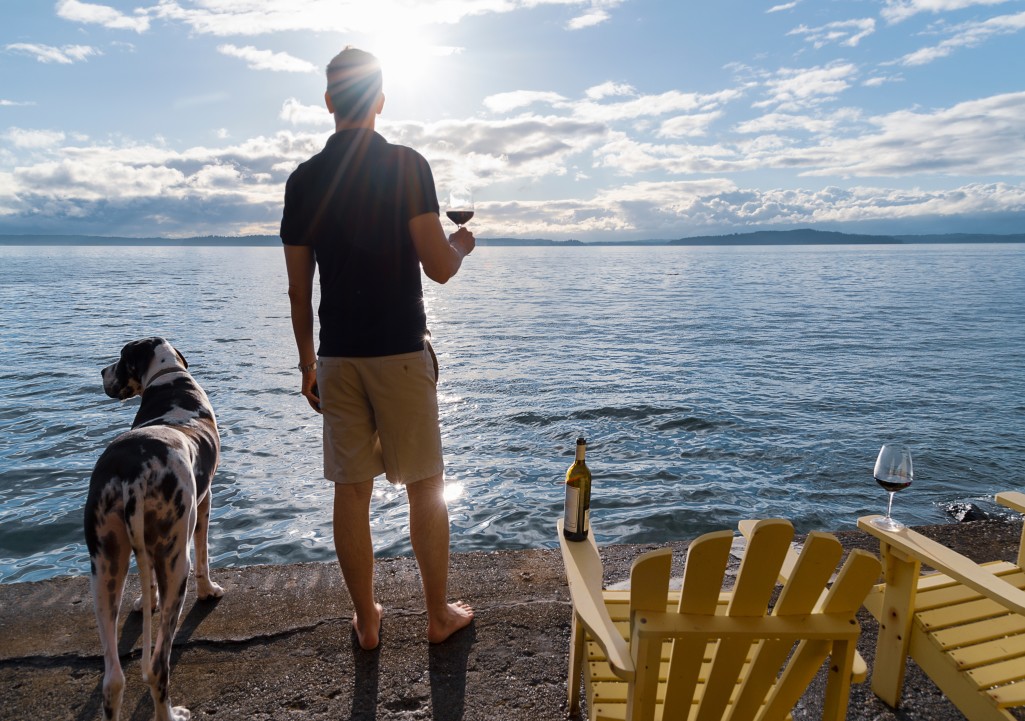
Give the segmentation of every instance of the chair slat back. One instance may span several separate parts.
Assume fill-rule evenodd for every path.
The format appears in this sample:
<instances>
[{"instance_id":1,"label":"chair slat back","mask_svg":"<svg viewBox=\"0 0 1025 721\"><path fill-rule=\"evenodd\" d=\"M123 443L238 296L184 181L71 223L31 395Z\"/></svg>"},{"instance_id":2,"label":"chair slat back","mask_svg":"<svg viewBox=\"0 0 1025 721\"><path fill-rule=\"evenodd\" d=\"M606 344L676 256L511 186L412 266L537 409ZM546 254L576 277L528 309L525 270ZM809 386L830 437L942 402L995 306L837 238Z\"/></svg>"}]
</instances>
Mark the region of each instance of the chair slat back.
<instances>
[{"instance_id":1,"label":"chair slat back","mask_svg":"<svg viewBox=\"0 0 1025 721\"><path fill-rule=\"evenodd\" d=\"M733 531L724 530L703 535L689 545L678 610L681 613L710 616L715 615L733 541ZM685 640L674 640L672 646L662 719L686 719L694 697L703 660L705 643Z\"/></svg>"},{"instance_id":2,"label":"chair slat back","mask_svg":"<svg viewBox=\"0 0 1025 721\"><path fill-rule=\"evenodd\" d=\"M667 604L672 557L671 549L661 549L644 554L636 559L632 565L630 579L630 622L632 627L638 615L646 611L664 612ZM627 712L627 719L651 719L654 713L659 680L662 641L645 639L631 644L631 654L635 670L634 691L629 700Z\"/></svg>"},{"instance_id":3,"label":"chair slat back","mask_svg":"<svg viewBox=\"0 0 1025 721\"><path fill-rule=\"evenodd\" d=\"M825 590L828 582L842 555L842 547L833 535L813 531L808 537L788 582L782 591L773 609L773 616L801 616L811 613ZM794 641L788 640L767 640L762 643L753 660L752 665L739 691L730 716L730 720L754 719L776 681L778 673L793 650Z\"/></svg>"},{"instance_id":4,"label":"chair slat back","mask_svg":"<svg viewBox=\"0 0 1025 721\"><path fill-rule=\"evenodd\" d=\"M784 672L768 697L758 721L770 721L784 718L786 714L797 702L818 671L826 657L831 655L823 714L823 721L841 721L845 718L856 642L856 633L845 639L839 638L828 640L806 640L799 643ZM877 581L881 572L881 563L871 554L857 549L851 552L836 579L821 603L817 612L846 618L852 629L858 629L854 616L870 589Z\"/></svg>"},{"instance_id":5,"label":"chair slat back","mask_svg":"<svg viewBox=\"0 0 1025 721\"><path fill-rule=\"evenodd\" d=\"M778 576L793 537L793 527L783 519L767 519L754 525L725 614L745 630L732 637L727 629L718 639L684 634L672 641L661 718L703 721L768 721L784 718L800 698L828 655L833 655L824 717L841 721L846 709L857 626L853 616L880 573L879 562L869 553L853 551L830 589L829 581L843 552L840 543L831 534L811 532L788 580L772 610L772 616L801 618L813 613L840 614L829 621L840 641L830 638L802 641L803 624L791 632L767 632L762 640L751 640L751 619L765 618ZM678 610L681 614L701 617L716 616L734 534L722 530L697 539L689 546ZM634 689L630 696L626 718L636 721L647 721L655 717L663 639L669 638L634 633L631 648L635 670ZM639 557L632 565L630 589L631 625L646 612L662 614L666 609L672 553L661 549ZM713 657L699 698L695 704L703 662L709 649Z\"/></svg>"},{"instance_id":6,"label":"chair slat back","mask_svg":"<svg viewBox=\"0 0 1025 721\"><path fill-rule=\"evenodd\" d=\"M789 522L779 519L767 519L756 524L744 554L726 614L734 618L753 618L765 616L776 583L777 577L793 537L793 528ZM697 721L720 721L725 717L727 707L736 688L736 683L752 645L750 640L726 636L718 643L697 715Z\"/></svg>"}]
</instances>

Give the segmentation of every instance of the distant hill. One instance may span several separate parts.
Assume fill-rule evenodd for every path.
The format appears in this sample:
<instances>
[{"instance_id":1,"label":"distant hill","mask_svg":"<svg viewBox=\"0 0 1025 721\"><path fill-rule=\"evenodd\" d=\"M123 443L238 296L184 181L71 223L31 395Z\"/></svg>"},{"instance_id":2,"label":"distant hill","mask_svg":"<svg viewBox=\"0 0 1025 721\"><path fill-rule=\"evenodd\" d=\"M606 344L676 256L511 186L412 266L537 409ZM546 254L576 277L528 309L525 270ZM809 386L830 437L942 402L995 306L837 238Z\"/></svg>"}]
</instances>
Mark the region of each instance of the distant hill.
<instances>
[{"instance_id":1,"label":"distant hill","mask_svg":"<svg viewBox=\"0 0 1025 721\"><path fill-rule=\"evenodd\" d=\"M1025 242L1025 234L1002 235L986 234L893 235L874 235L856 234L808 229L796 229L780 231L758 231L725 235L688 237L669 241L668 245L711 245L715 246L730 245L834 245L880 244L960 243L1014 243Z\"/></svg>"},{"instance_id":2,"label":"distant hill","mask_svg":"<svg viewBox=\"0 0 1025 721\"><path fill-rule=\"evenodd\" d=\"M478 238L475 243L479 246L507 246L511 247L520 246L576 246L587 245L584 242L573 239L562 241L547 239L494 238Z\"/></svg>"},{"instance_id":3,"label":"distant hill","mask_svg":"<svg viewBox=\"0 0 1025 721\"><path fill-rule=\"evenodd\" d=\"M722 235L694 236L671 240L606 241L586 242L574 239L566 240L510 238L477 238L477 244L483 247L580 246L729 246L905 244L938 243L1025 243L1025 233L1001 235L986 234L880 235L856 234L808 229L777 231L766 230ZM223 236L205 236L182 238L148 237L144 238L74 235L0 235L0 245L71 246L278 246L282 243L277 235Z\"/></svg>"},{"instance_id":4,"label":"distant hill","mask_svg":"<svg viewBox=\"0 0 1025 721\"><path fill-rule=\"evenodd\" d=\"M280 245L281 241L278 236L262 235L238 236L207 236L182 238L138 237L121 237L74 235L26 235L0 235L0 245L81 246L253 246Z\"/></svg>"}]
</instances>

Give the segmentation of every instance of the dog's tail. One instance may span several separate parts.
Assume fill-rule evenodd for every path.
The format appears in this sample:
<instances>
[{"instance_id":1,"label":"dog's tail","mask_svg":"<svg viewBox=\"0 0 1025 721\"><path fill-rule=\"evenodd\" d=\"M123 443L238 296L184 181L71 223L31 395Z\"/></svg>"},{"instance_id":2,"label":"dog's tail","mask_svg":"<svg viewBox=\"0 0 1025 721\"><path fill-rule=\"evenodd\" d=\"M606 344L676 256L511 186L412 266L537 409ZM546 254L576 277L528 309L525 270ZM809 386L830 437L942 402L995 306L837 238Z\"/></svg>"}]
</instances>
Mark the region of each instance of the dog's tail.
<instances>
[{"instance_id":1,"label":"dog's tail","mask_svg":"<svg viewBox=\"0 0 1025 721\"><path fill-rule=\"evenodd\" d=\"M152 640L152 610L153 604L152 569L145 541L144 515L144 504L141 497L133 499L131 486L125 483L123 490L124 508L132 508L131 516L128 520L130 542L135 554L141 588L143 623L141 644L142 648L142 678L145 683L149 683L151 670ZM137 489L137 493L142 493L142 489Z\"/></svg>"}]
</instances>

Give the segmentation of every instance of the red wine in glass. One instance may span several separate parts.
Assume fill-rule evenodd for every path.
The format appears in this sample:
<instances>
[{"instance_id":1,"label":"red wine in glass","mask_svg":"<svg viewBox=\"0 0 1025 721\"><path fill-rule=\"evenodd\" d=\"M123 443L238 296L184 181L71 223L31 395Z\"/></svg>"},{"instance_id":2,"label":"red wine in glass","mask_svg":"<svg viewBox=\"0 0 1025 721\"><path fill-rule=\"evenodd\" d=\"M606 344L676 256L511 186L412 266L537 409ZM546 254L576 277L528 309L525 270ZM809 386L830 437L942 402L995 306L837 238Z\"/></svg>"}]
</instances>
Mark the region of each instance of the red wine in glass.
<instances>
[{"instance_id":1,"label":"red wine in glass","mask_svg":"<svg viewBox=\"0 0 1025 721\"><path fill-rule=\"evenodd\" d=\"M894 493L910 486L913 480L913 465L909 448L891 444L885 444L880 450L874 469L873 478L889 495L886 516L874 519L871 523L881 529L889 531L897 531L904 528L903 524L891 518L891 512Z\"/></svg>"},{"instance_id":2,"label":"red wine in glass","mask_svg":"<svg viewBox=\"0 0 1025 721\"><path fill-rule=\"evenodd\" d=\"M470 209L453 209L446 212L447 217L458 226L462 227L471 220L474 215L474 210Z\"/></svg>"},{"instance_id":3,"label":"red wine in glass","mask_svg":"<svg viewBox=\"0 0 1025 721\"><path fill-rule=\"evenodd\" d=\"M469 188L462 186L456 186L449 193L446 214L449 219L461 228L474 216L474 208L473 195Z\"/></svg>"}]
</instances>

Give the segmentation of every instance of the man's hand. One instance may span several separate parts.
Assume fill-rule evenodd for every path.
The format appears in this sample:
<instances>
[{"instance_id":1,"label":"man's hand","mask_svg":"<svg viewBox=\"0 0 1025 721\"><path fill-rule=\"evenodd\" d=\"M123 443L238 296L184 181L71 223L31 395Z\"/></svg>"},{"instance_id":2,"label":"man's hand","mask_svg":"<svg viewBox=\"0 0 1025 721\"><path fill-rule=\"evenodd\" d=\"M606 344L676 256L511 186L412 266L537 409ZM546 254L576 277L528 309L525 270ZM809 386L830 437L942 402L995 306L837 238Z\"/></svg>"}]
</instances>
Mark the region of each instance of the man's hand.
<instances>
[{"instance_id":1,"label":"man's hand","mask_svg":"<svg viewBox=\"0 0 1025 721\"><path fill-rule=\"evenodd\" d=\"M463 227L447 238L444 232L438 214L430 212L416 216L409 221L410 234L420 262L427 277L438 283L444 284L459 271L463 258L475 247L474 235Z\"/></svg>"},{"instance_id":2,"label":"man's hand","mask_svg":"<svg viewBox=\"0 0 1025 721\"><path fill-rule=\"evenodd\" d=\"M459 251L464 257L472 252L475 247L475 236L464 225L449 236L449 243Z\"/></svg>"},{"instance_id":3,"label":"man's hand","mask_svg":"<svg viewBox=\"0 0 1025 721\"><path fill-rule=\"evenodd\" d=\"M322 413L321 405L317 383L317 378L316 369L302 373L301 393L307 400L312 408L319 413Z\"/></svg>"}]
</instances>

